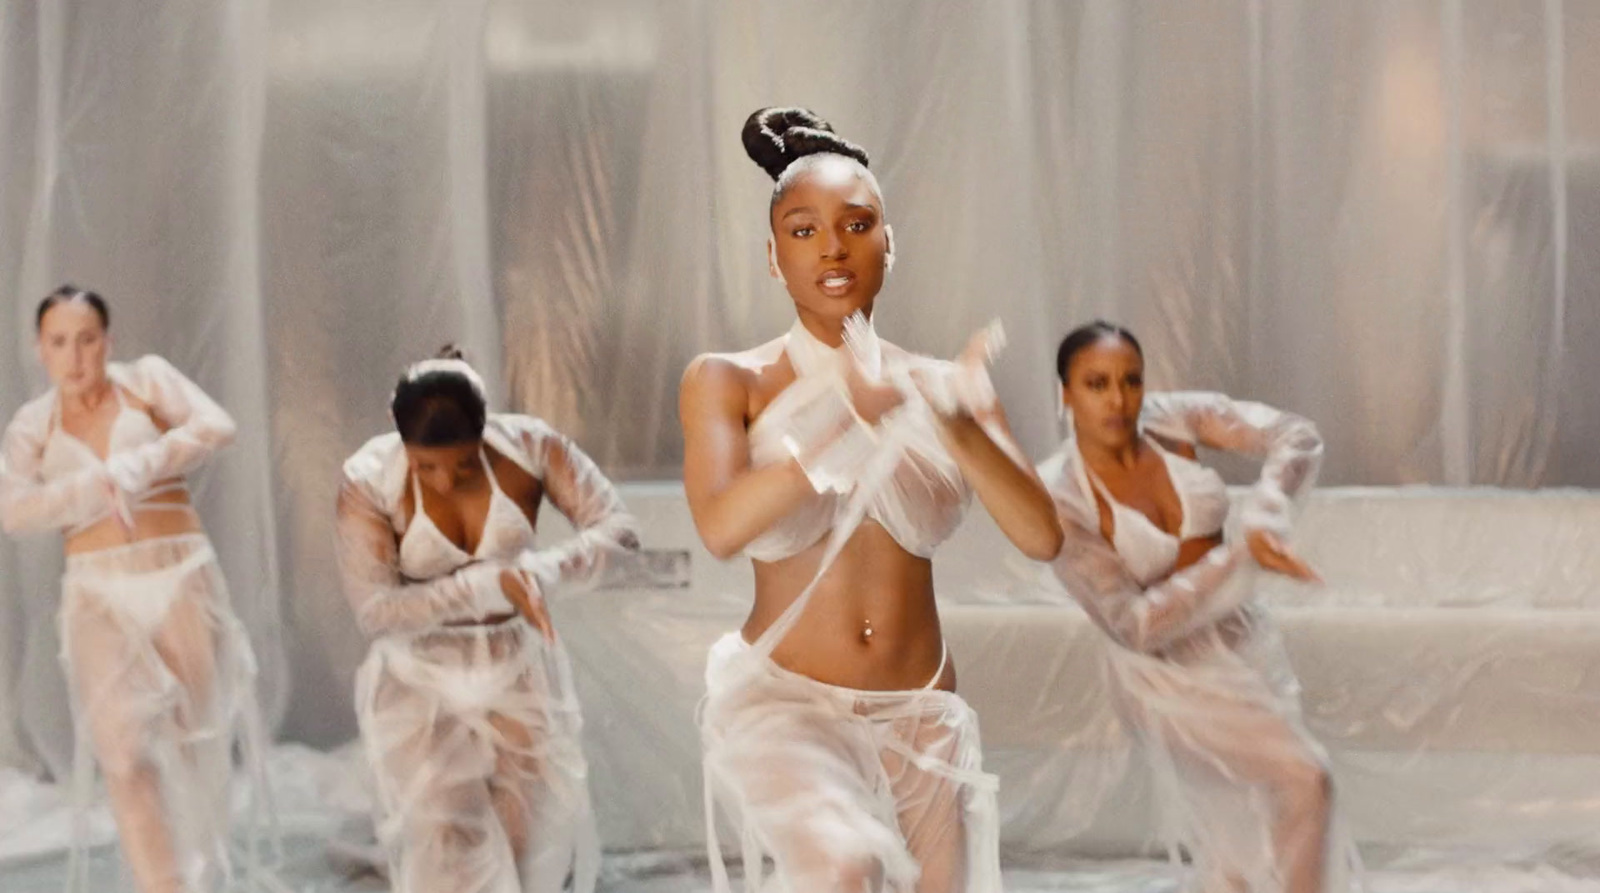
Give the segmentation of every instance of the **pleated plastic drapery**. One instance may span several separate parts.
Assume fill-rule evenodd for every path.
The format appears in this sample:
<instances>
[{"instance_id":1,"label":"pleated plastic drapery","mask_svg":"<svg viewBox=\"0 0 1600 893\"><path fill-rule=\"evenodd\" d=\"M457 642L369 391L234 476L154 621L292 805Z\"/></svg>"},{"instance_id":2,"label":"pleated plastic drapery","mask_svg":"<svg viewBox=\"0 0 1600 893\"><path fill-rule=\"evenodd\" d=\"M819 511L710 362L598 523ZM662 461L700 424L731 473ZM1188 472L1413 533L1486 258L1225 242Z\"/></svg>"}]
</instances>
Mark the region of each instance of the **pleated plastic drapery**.
<instances>
[{"instance_id":1,"label":"pleated plastic drapery","mask_svg":"<svg viewBox=\"0 0 1600 893\"><path fill-rule=\"evenodd\" d=\"M744 116L765 103L807 104L873 153L901 258L879 303L879 331L907 347L947 356L990 316L1001 316L1013 339L995 377L1021 440L1037 456L1054 447L1053 348L1065 329L1097 315L1120 319L1143 336L1155 387L1213 388L1291 408L1319 421L1329 441L1325 483L1600 485L1599 332L1600 238L1600 62L1600 6L1555 0L1499 4L1239 0L812 4L336 0L202 3L157 0L125 8L10 2L0 16L0 286L12 302L10 338L0 339L0 411L11 412L44 384L32 356L32 303L62 279L98 289L112 299L118 352L164 354L228 407L241 424L240 442L198 478L201 508L262 661L267 697L285 737L330 745L353 733L349 680L365 649L332 573L332 506L340 459L387 424L385 401L400 366L456 340L489 375L500 405L545 416L618 477L675 478L680 456L675 387L695 352L746 346L784 331L793 311L764 266L767 184L736 139ZM0 763L57 763L70 729L52 628L59 557L38 541L4 542L0 563Z\"/></svg>"}]
</instances>

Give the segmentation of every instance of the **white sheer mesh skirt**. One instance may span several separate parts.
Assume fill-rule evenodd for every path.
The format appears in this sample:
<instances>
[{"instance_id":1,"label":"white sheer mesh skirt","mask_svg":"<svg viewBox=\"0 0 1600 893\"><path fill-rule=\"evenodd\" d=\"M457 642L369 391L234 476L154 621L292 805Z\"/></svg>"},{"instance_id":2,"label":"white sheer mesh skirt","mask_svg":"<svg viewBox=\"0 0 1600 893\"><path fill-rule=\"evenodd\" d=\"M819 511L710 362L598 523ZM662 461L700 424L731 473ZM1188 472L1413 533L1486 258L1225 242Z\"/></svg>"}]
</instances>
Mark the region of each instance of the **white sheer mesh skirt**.
<instances>
[{"instance_id":1,"label":"white sheer mesh skirt","mask_svg":"<svg viewBox=\"0 0 1600 893\"><path fill-rule=\"evenodd\" d=\"M715 807L720 804L742 843L746 893L877 893L996 893L1000 890L996 779L983 771L977 716L957 694L931 689L891 692L860 691L828 685L786 670L753 652L737 633L729 633L711 649L707 670L708 693L700 715L706 776L708 832L715 841ZM715 890L722 893L731 889L715 848L711 856Z\"/></svg>"},{"instance_id":2,"label":"white sheer mesh skirt","mask_svg":"<svg viewBox=\"0 0 1600 893\"><path fill-rule=\"evenodd\" d=\"M1336 816L1326 754L1302 723L1299 686L1277 629L1263 609L1251 608L1217 626L1183 640L1157 656L1108 645L1108 679L1114 707L1143 744L1153 775L1163 834L1175 857L1186 854L1194 866L1186 889L1238 893L1343 893L1352 887L1356 862L1354 847ZM1227 585L1251 586L1253 574L1245 571Z\"/></svg>"},{"instance_id":3,"label":"white sheer mesh skirt","mask_svg":"<svg viewBox=\"0 0 1600 893\"><path fill-rule=\"evenodd\" d=\"M67 558L59 619L64 663L71 687L76 741L73 790L79 818L69 868L68 891L84 891L88 882L83 818L94 795L94 766L98 764L114 814L126 868L140 893L209 891L235 875L230 843L230 783L236 743L255 781L252 804L269 807L262 765L264 733L254 691L256 666L247 636L229 606L227 588L210 543L202 533L155 539ZM248 849L252 870L260 826L253 823Z\"/></svg>"},{"instance_id":4,"label":"white sheer mesh skirt","mask_svg":"<svg viewBox=\"0 0 1600 893\"><path fill-rule=\"evenodd\" d=\"M357 677L357 711L363 741L377 783L377 833L387 855L394 893L547 893L569 889L586 893L595 887L599 853L580 739L582 720L566 652L519 619L492 626L450 627L413 635L392 635L375 641Z\"/></svg>"}]
</instances>

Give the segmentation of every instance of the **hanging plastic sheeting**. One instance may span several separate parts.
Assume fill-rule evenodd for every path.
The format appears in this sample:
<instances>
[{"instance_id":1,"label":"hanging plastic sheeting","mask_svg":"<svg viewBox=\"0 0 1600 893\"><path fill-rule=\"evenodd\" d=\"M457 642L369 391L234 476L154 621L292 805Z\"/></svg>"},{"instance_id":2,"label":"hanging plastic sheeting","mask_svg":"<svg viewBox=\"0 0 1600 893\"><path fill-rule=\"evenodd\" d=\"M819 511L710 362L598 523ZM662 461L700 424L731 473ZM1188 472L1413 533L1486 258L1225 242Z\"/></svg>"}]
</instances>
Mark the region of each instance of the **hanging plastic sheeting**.
<instances>
[{"instance_id":1,"label":"hanging plastic sheeting","mask_svg":"<svg viewBox=\"0 0 1600 893\"><path fill-rule=\"evenodd\" d=\"M894 4L623 0L435 3L422 0L149 0L134 9L16 0L0 10L0 289L14 304L0 351L0 416L43 389L32 355L30 304L64 279L111 298L120 357L159 352L239 420L239 443L195 480L196 498L261 666L265 706L286 738L330 747L353 737L352 680L365 645L336 586L332 511L340 462L374 429L402 365L457 340L511 405L568 432L613 477L675 478L681 459L675 385L690 357L776 337L793 310L764 270L768 184L744 159L735 135L749 110L780 101L811 105L873 152L900 258L874 317L888 340L947 356L982 322L999 315L1013 339L994 380L1024 448L1039 457L1056 448L1053 348L1069 327L1099 314L1130 324L1151 355L1150 386L1212 389L1292 408L1318 422L1329 444L1324 484L1600 484L1600 351L1600 253L1582 250L1600 235L1600 69L1583 50L1600 42L1600 6L1564 0L1516 2L1044 0ZM1359 838L1412 829L1439 847L1596 826L1582 810L1585 712L1595 673L1581 655L1594 590L1573 537L1593 536L1583 498L1379 493L1313 500L1300 528L1308 551L1333 550L1327 591L1287 593L1279 621L1306 692L1307 723L1329 749ZM1022 767L1064 749L1066 704L1098 705L1087 627L1017 626L960 604L993 591L994 545L980 562L942 556L966 694L980 713L1012 845L1041 843L1073 822ZM674 764L695 768L692 727L654 685L697 684L708 639L694 623L748 586L698 553L690 592L596 593L554 607L596 625L563 620L583 697L628 706L613 719L590 709L597 754L638 754L607 736L648 722ZM33 542L0 548L0 762L26 777L46 772L72 736L53 628L61 557ZM677 777L594 759L602 836L672 824ZM997 681L1024 640L1065 702L1021 701ZM609 790L655 792L661 819L631 818L604 803ZM1045 719L1011 751L1000 734L1023 703ZM645 522L646 545L692 544L688 529ZM1476 785L1502 791L1520 779L1525 793L1464 802L1450 794Z\"/></svg>"},{"instance_id":2,"label":"hanging plastic sheeting","mask_svg":"<svg viewBox=\"0 0 1600 893\"><path fill-rule=\"evenodd\" d=\"M68 276L112 298L121 350L167 355L241 420L242 442L206 482L202 499L268 680L278 674L277 615L299 617L290 648L303 691L346 691L362 641L330 588L332 470L382 418L383 399L403 363L456 339L512 403L569 432L614 476L675 478L682 453L675 414L677 376L695 353L763 340L785 328L789 303L764 272L766 182L739 155L736 131L750 109L785 97L817 107L875 152L902 260L877 310L885 336L943 356L996 313L1015 335L997 382L1025 448L1039 456L1056 445L1051 357L1058 334L1096 314L1129 322L1151 349L1153 385L1215 389L1291 406L1325 423L1328 483L1578 484L1600 482L1594 354L1576 348L1600 334L1595 265L1579 250L1600 232L1600 73L1569 48L1593 44L1600 15L1590 4L1219 2L948 3L907 16L898 7L826 2L795 8L708 1L667 9L645 0L525 3L313 0L210 4L196 14L180 0L162 0L138 13L12 2L0 19L0 284L15 303L13 336L0 346L0 409L14 408L41 383L31 359L30 301ZM284 732L330 745L352 733L348 701L295 698ZM32 603L52 559L6 551L7 611ZM33 737L65 741L64 716L30 716L4 750L27 762ZM0 663L60 692L51 647Z\"/></svg>"},{"instance_id":3,"label":"hanging plastic sheeting","mask_svg":"<svg viewBox=\"0 0 1600 893\"><path fill-rule=\"evenodd\" d=\"M0 10L0 127L7 135L0 153L0 290L8 301L0 358L0 409L6 417L45 388L43 371L33 357L34 308L61 281L91 283L110 301L114 360L156 353L193 380L238 422L240 436L189 480L197 510L229 585L230 600L257 658L259 700L271 725L282 718L289 692L283 639L285 591L272 491L272 433L261 321L261 221L256 200L262 137L265 7L245 3L90 10L28 1ZM34 537L0 547L0 763L61 781L69 778L72 730L55 620L63 563L56 537Z\"/></svg>"}]
</instances>

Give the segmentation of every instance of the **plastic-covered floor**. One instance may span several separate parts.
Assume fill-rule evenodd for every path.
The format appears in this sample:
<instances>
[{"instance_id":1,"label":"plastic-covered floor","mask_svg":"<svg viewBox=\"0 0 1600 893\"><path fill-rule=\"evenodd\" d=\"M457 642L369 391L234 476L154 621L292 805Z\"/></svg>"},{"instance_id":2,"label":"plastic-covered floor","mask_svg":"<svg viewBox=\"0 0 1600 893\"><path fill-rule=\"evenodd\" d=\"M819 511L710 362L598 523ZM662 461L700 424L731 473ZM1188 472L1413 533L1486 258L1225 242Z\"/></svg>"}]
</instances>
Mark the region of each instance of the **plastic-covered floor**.
<instances>
[{"instance_id":1,"label":"plastic-covered floor","mask_svg":"<svg viewBox=\"0 0 1600 893\"><path fill-rule=\"evenodd\" d=\"M1600 893L1600 852L1544 853L1521 860L1445 854L1409 854L1369 869L1365 884L1369 893ZM1150 862L1071 862L1046 867L1036 864L1006 871L1006 893L1043 893L1047 891L1078 893L1177 893L1177 878L1165 864ZM388 888L382 877L352 869L330 856L325 837L290 834L285 841L285 859L274 872L276 885L262 889L303 893L384 893ZM710 889L703 861L687 856L609 854L600 888L607 893L700 893ZM0 891L7 893L61 893L66 862L59 853L0 866ZM115 847L106 846L95 850L90 888L98 891L118 889Z\"/></svg>"},{"instance_id":2,"label":"plastic-covered floor","mask_svg":"<svg viewBox=\"0 0 1600 893\"><path fill-rule=\"evenodd\" d=\"M374 846L345 843L370 833L370 827L353 808L362 805L330 787L328 770L343 765L336 758L295 747L276 748L272 758L284 853L262 884L232 888L247 893L384 893L389 887L369 866L380 857ZM1518 852L1384 850L1364 845L1365 893L1600 893L1600 829L1573 829L1571 845ZM61 790L14 772L0 772L0 893L62 893L67 865L64 848L71 817ZM1054 859L1049 856L1010 854L1006 858L1006 893L1179 893L1178 872L1163 861ZM702 853L614 853L607 853L599 890L611 893L702 893L711 887ZM101 842L92 852L88 889L100 893L131 890L121 870L109 811L102 802L89 816L92 838Z\"/></svg>"}]
</instances>

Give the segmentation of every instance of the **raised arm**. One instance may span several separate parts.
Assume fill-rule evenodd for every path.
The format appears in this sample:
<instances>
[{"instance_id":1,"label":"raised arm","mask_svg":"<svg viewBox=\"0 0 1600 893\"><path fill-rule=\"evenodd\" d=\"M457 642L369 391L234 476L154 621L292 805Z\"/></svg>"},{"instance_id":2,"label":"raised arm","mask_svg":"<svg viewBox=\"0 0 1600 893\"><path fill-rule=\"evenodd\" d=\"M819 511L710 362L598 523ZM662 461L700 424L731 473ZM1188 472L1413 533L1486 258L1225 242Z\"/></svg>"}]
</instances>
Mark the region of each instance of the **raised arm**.
<instances>
[{"instance_id":1,"label":"raised arm","mask_svg":"<svg viewBox=\"0 0 1600 893\"><path fill-rule=\"evenodd\" d=\"M1241 506L1241 522L1245 530L1263 530L1284 538L1290 533L1294 505L1313 489L1323 456L1323 441L1315 425L1305 418L1260 403L1234 400L1219 393L1182 392L1147 395L1142 418L1146 430L1158 436L1236 453L1264 461L1260 477Z\"/></svg>"},{"instance_id":2,"label":"raised arm","mask_svg":"<svg viewBox=\"0 0 1600 893\"><path fill-rule=\"evenodd\" d=\"M1004 534L1025 555L1041 562L1056 558L1064 542L1053 501L1012 434L987 371L987 363L1003 346L1004 337L997 323L977 332L954 363L920 363L911 373L917 388L925 396L938 421L941 438L963 475Z\"/></svg>"},{"instance_id":3,"label":"raised arm","mask_svg":"<svg viewBox=\"0 0 1600 893\"><path fill-rule=\"evenodd\" d=\"M1063 534L1050 496L1030 465L1020 460L1022 454L1011 433L1003 411L997 403L992 409L973 415L939 416L942 439L961 472L1006 537L1028 557L1038 561L1048 561L1057 557L1063 546Z\"/></svg>"},{"instance_id":4,"label":"raised arm","mask_svg":"<svg viewBox=\"0 0 1600 893\"><path fill-rule=\"evenodd\" d=\"M753 469L745 419L748 396L744 370L722 357L701 356L689 365L680 387L680 418L684 435L685 453L683 479L687 499L698 533L709 551L722 560L738 554L753 540L802 504L814 492L812 483L796 456ZM791 390L805 383L796 381Z\"/></svg>"},{"instance_id":5,"label":"raised arm","mask_svg":"<svg viewBox=\"0 0 1600 893\"><path fill-rule=\"evenodd\" d=\"M346 478L339 491L336 510L337 554L344 590L362 630L370 636L434 629L448 621L473 619L513 610L501 587L500 573L508 566L501 562L480 562L428 581L406 582L398 570L398 542L388 516L379 508L361 484Z\"/></svg>"},{"instance_id":6,"label":"raised arm","mask_svg":"<svg viewBox=\"0 0 1600 893\"><path fill-rule=\"evenodd\" d=\"M139 493L162 481L189 473L216 451L232 443L237 428L232 418L202 390L163 358L150 354L133 364L131 389L138 398L146 402L154 417L167 428L154 442L110 455L106 462L107 470L120 489L129 494Z\"/></svg>"},{"instance_id":7,"label":"raised arm","mask_svg":"<svg viewBox=\"0 0 1600 893\"><path fill-rule=\"evenodd\" d=\"M610 557L639 548L640 540L637 522L627 511L612 484L572 441L541 425L523 433L524 444L539 466L546 497L568 519L577 531L574 537L552 547L524 552L514 564L533 578L542 594L549 594L557 584L582 585L593 581Z\"/></svg>"}]
</instances>

